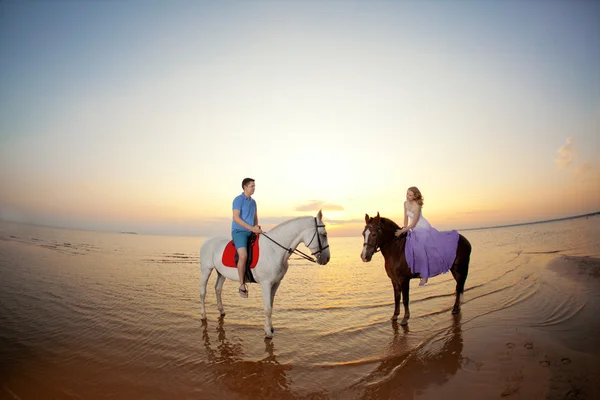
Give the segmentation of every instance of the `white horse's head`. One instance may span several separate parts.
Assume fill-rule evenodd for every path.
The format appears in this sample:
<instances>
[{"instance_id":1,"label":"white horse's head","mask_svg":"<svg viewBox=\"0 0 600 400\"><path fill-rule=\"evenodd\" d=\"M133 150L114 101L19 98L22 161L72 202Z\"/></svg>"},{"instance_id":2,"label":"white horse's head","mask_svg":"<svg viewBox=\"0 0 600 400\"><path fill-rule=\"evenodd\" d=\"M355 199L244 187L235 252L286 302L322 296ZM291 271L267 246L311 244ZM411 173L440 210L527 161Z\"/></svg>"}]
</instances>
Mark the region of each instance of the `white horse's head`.
<instances>
[{"instance_id":1,"label":"white horse's head","mask_svg":"<svg viewBox=\"0 0 600 400\"><path fill-rule=\"evenodd\" d=\"M322 213L320 210L314 220L314 227L311 229L305 229L302 240L310 250L312 254L316 258L316 262L321 265L324 265L328 263L330 259L330 251L327 234L324 223L322 221Z\"/></svg>"}]
</instances>

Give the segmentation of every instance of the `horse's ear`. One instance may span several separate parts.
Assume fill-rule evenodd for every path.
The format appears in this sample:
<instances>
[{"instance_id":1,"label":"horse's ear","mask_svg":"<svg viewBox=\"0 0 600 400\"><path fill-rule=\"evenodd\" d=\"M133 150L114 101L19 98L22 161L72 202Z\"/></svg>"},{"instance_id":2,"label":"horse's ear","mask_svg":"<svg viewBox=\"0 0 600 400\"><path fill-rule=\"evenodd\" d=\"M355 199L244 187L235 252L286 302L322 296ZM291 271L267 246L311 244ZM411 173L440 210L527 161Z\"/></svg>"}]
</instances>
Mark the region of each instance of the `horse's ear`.
<instances>
[{"instance_id":1,"label":"horse's ear","mask_svg":"<svg viewBox=\"0 0 600 400\"><path fill-rule=\"evenodd\" d=\"M367 214L365 214L365 221L368 225L369 221L369 215Z\"/></svg>"},{"instance_id":2,"label":"horse's ear","mask_svg":"<svg viewBox=\"0 0 600 400\"><path fill-rule=\"evenodd\" d=\"M376 219L380 219L380 215L378 210L377 214Z\"/></svg>"},{"instance_id":3,"label":"horse's ear","mask_svg":"<svg viewBox=\"0 0 600 400\"><path fill-rule=\"evenodd\" d=\"M318 214L317 215L317 219L320 221L322 221L322 210L319 210Z\"/></svg>"}]
</instances>

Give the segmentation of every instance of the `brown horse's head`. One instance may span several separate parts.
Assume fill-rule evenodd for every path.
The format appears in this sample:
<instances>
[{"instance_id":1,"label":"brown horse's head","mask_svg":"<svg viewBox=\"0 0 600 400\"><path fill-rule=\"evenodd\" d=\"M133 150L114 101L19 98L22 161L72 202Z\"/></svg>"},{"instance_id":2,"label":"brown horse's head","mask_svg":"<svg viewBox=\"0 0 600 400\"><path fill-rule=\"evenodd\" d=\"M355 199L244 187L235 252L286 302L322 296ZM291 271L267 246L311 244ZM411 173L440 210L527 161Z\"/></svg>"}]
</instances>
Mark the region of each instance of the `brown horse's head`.
<instances>
[{"instance_id":1,"label":"brown horse's head","mask_svg":"<svg viewBox=\"0 0 600 400\"><path fill-rule=\"evenodd\" d=\"M372 256L377 250L380 245L379 240L380 235L381 237L381 219L378 211L377 216L373 217L369 217L369 215L365 213L365 220L366 224L364 229L362 233L364 239L364 243L363 248L361 255L361 259L365 262L371 261Z\"/></svg>"}]
</instances>

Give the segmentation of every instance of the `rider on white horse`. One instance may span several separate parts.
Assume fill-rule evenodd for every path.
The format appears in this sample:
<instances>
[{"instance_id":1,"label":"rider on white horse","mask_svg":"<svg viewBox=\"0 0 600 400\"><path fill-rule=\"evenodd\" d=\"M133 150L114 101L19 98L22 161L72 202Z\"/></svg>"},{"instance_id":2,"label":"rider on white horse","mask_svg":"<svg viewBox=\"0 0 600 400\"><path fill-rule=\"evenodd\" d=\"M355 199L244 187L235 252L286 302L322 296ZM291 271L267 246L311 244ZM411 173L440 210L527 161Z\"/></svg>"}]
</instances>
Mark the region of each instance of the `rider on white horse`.
<instances>
[{"instance_id":1,"label":"rider on white horse","mask_svg":"<svg viewBox=\"0 0 600 400\"><path fill-rule=\"evenodd\" d=\"M238 254L238 259L237 266L240 284L239 291L240 296L244 298L248 298L248 291L244 280L247 258L247 246L249 237L253 233L258 234L263 232L258 224L257 208L255 200L251 197L255 190L255 180L251 178L245 178L242 182L243 193L234 198L233 203L232 238Z\"/></svg>"},{"instance_id":2,"label":"rider on white horse","mask_svg":"<svg viewBox=\"0 0 600 400\"><path fill-rule=\"evenodd\" d=\"M275 295L288 269L290 255L295 254L306 260L322 265L326 265L331 257L326 230L321 210L313 217L307 216L294 218L279 224L269 231L258 235L256 242L257 249L256 258L252 263L254 267L250 270L253 280L260 285L264 305L265 319L264 331L267 338L273 338L272 313ZM200 294L200 310L202 320L206 320L205 300L207 283L213 269L217 270L217 278L215 284L217 307L221 316L225 315L221 292L226 279L233 280L244 279L244 274L238 275L237 265L233 260L235 249L229 238L214 237L205 239L200 250L200 267L201 271ZM296 247L303 242L310 252L310 255L304 253Z\"/></svg>"}]
</instances>

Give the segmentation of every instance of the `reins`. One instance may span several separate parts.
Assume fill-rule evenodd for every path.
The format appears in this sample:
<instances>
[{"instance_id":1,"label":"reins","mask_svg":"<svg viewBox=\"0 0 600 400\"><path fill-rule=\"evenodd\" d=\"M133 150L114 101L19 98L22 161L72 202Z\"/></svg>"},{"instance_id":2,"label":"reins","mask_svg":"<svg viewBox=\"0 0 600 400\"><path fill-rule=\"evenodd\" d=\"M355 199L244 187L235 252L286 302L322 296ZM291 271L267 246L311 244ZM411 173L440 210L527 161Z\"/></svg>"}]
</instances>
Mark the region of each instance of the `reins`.
<instances>
[{"instance_id":1,"label":"reins","mask_svg":"<svg viewBox=\"0 0 600 400\"><path fill-rule=\"evenodd\" d=\"M262 234L263 235L277 245L288 252L290 255L294 253L305 259L314 263L316 263L316 259L312 257L297 249L287 248L268 236L264 231ZM306 247L309 247L316 235L318 242L319 250L310 254L314 256L320 253L325 249L329 248L329 245L322 247L322 243L318 234L318 227L325 227L325 225L319 225L316 218L314 218L315 224L315 233Z\"/></svg>"},{"instance_id":2,"label":"reins","mask_svg":"<svg viewBox=\"0 0 600 400\"><path fill-rule=\"evenodd\" d=\"M406 233L396 236L393 240L388 243L387 243L382 246L380 246L376 244L364 243L364 246L368 246L375 247L375 249L373 253L374 254L381 251L381 249L390 245L401 239L403 235L406 235ZM378 231L382 231L381 226L379 223Z\"/></svg>"}]
</instances>

